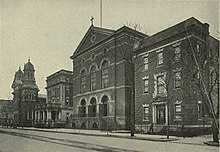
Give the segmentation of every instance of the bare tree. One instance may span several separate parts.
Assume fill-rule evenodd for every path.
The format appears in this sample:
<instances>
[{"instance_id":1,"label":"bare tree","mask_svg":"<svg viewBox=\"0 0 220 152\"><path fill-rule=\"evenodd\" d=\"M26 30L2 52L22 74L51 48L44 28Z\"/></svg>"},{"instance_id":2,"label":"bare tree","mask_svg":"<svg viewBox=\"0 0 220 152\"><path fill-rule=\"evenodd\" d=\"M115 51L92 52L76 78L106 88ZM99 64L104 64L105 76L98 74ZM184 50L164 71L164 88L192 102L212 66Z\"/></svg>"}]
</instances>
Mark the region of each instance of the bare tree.
<instances>
[{"instance_id":1,"label":"bare tree","mask_svg":"<svg viewBox=\"0 0 220 152\"><path fill-rule=\"evenodd\" d=\"M213 135L213 141L215 142L219 142L218 136L219 132L218 117L219 119L219 56L218 47L216 48L217 50L215 51L211 49L210 48L209 44L206 44L205 49L203 52L198 52L197 48L194 47L190 38L188 38L188 42L190 46L190 50L187 50L188 56L191 60L191 62L184 62L190 64L192 64L187 66L192 68L188 68L188 73L190 73L194 79L191 82L197 86L198 92L203 98L205 102L205 105L209 110L210 115L212 119ZM185 29L187 34L188 35L187 29ZM214 100L218 100L215 103ZM212 55L208 54L211 53Z\"/></svg>"},{"instance_id":2,"label":"bare tree","mask_svg":"<svg viewBox=\"0 0 220 152\"><path fill-rule=\"evenodd\" d=\"M148 36L146 35L145 37L144 35L141 37L139 36L135 36L135 34L128 34L125 39L119 39L118 41L115 35L115 48L117 45L118 49L113 56L115 56L115 58L120 59L125 61L126 66L128 66L127 70L126 68L127 73L126 74L126 78L129 83L131 87L131 97L130 110L131 108L130 115L130 122L131 122L130 126L131 132L131 136L134 136L135 124L135 64L137 60L136 55L137 57L137 53L136 50L139 46L139 45L144 38ZM139 29L141 28L140 24L131 24L131 22L127 22L126 25L131 26L132 26L135 31L141 30Z\"/></svg>"}]
</instances>

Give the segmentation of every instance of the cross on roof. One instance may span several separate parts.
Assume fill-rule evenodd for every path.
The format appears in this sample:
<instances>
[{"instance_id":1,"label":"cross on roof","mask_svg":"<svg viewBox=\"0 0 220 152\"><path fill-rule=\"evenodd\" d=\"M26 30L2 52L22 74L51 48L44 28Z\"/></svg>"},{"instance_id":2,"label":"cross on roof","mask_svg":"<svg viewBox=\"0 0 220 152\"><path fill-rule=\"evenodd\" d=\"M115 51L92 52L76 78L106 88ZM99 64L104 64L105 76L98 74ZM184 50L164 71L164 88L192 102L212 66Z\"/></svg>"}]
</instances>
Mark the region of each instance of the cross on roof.
<instances>
[{"instance_id":1,"label":"cross on roof","mask_svg":"<svg viewBox=\"0 0 220 152\"><path fill-rule=\"evenodd\" d=\"M93 23L94 17L92 16L90 20L91 21L91 25L93 25Z\"/></svg>"}]
</instances>

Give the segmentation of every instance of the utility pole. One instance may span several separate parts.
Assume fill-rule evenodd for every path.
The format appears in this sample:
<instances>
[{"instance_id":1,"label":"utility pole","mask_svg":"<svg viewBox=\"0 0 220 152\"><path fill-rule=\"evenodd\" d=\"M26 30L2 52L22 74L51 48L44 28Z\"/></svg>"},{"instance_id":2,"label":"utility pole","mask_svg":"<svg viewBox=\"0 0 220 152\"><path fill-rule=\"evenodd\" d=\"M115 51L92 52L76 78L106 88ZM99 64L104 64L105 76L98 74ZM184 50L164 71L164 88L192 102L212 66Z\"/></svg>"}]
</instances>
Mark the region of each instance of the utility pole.
<instances>
[{"instance_id":1,"label":"utility pole","mask_svg":"<svg viewBox=\"0 0 220 152\"><path fill-rule=\"evenodd\" d=\"M100 0L100 27L102 27L102 0Z\"/></svg>"}]
</instances>

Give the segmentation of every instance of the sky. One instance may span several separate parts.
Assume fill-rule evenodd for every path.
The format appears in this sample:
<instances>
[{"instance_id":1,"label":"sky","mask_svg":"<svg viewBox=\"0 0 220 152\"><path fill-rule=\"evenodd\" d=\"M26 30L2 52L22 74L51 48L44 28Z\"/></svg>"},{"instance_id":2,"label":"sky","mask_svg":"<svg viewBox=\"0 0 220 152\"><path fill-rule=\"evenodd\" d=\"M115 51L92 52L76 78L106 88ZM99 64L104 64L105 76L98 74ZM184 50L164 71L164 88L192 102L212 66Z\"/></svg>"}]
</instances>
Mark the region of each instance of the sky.
<instances>
[{"instance_id":1,"label":"sky","mask_svg":"<svg viewBox=\"0 0 220 152\"><path fill-rule=\"evenodd\" d=\"M78 45L91 24L90 19L92 15L94 18L94 26L100 26L100 0L0 0L0 99L12 99L12 90L11 85L13 81L15 72L19 67L23 68L29 57L35 69L35 78L41 94L46 94L46 77L55 72L61 69L72 70L73 66L70 57ZM133 23L137 23L141 25L141 31L146 32L151 35L187 19L193 16L202 22L210 24L210 34L219 40L219 1L211 0L190 0L126 0L103 0L103 18L102 27L116 30L128 22Z\"/></svg>"}]
</instances>

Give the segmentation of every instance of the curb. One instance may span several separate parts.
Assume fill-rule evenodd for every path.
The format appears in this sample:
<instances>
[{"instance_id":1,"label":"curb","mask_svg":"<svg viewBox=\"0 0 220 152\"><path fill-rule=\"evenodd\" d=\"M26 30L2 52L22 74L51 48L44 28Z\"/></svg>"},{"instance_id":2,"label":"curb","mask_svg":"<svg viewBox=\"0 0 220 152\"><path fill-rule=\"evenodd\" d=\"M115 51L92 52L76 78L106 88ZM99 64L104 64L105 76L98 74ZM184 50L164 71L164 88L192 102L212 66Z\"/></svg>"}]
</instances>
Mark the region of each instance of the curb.
<instances>
[{"instance_id":1,"label":"curb","mask_svg":"<svg viewBox=\"0 0 220 152\"><path fill-rule=\"evenodd\" d=\"M219 142L207 141L203 143L210 146L214 146L219 147Z\"/></svg>"},{"instance_id":2,"label":"curb","mask_svg":"<svg viewBox=\"0 0 220 152\"><path fill-rule=\"evenodd\" d=\"M108 137L123 138L130 139L141 140L150 141L161 142L165 142L176 141L180 139L176 139L175 137L175 139L159 138L160 139L156 138L146 138L138 137L124 136L114 135L108 134L110 135L98 134L83 133L71 132L55 131L45 130L31 129L27 129L23 128L23 129L18 128L16 129L23 130L35 131L50 132L56 133L71 134L82 135L93 136Z\"/></svg>"}]
</instances>

